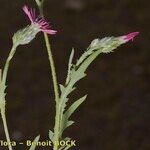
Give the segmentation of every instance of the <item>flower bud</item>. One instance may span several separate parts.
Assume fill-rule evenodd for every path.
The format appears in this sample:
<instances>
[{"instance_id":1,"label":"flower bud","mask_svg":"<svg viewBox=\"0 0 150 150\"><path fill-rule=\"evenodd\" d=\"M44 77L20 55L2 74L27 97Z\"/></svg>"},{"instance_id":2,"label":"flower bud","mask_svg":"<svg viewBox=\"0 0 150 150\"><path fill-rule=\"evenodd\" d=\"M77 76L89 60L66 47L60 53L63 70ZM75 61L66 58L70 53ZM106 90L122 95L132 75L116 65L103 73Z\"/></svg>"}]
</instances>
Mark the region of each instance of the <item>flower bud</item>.
<instances>
[{"instance_id":1,"label":"flower bud","mask_svg":"<svg viewBox=\"0 0 150 150\"><path fill-rule=\"evenodd\" d=\"M91 42L90 47L94 47L98 45L99 41L99 39L95 39Z\"/></svg>"},{"instance_id":2,"label":"flower bud","mask_svg":"<svg viewBox=\"0 0 150 150\"><path fill-rule=\"evenodd\" d=\"M14 34L13 39L13 43L17 45L24 45L30 43L35 37L38 32L40 32L39 28L35 25L37 24L32 24L29 26L25 27L25 28L18 31Z\"/></svg>"},{"instance_id":3,"label":"flower bud","mask_svg":"<svg viewBox=\"0 0 150 150\"><path fill-rule=\"evenodd\" d=\"M117 37L108 37L101 39L96 39L92 41L89 48L90 48L90 51L97 50L101 50L102 53L108 53L113 52L114 48L115 49L122 44L126 43L130 41L134 41L132 40L140 33L138 32L133 32L131 33L123 36Z\"/></svg>"},{"instance_id":4,"label":"flower bud","mask_svg":"<svg viewBox=\"0 0 150 150\"><path fill-rule=\"evenodd\" d=\"M112 49L114 49L120 45L122 44L122 42L119 38L113 37L108 37L101 39L97 39L93 40L91 44L90 45L90 49L95 50L101 50L102 53L108 53L112 52Z\"/></svg>"}]
</instances>

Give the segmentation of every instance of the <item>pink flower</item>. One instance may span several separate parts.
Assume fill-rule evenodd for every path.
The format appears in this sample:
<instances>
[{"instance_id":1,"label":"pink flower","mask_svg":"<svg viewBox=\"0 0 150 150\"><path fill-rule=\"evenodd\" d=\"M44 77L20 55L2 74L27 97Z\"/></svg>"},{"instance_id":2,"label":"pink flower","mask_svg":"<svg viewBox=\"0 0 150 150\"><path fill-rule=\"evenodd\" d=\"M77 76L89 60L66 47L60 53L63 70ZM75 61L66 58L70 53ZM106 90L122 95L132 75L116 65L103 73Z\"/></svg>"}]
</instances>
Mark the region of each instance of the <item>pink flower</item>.
<instances>
[{"instance_id":1,"label":"pink flower","mask_svg":"<svg viewBox=\"0 0 150 150\"><path fill-rule=\"evenodd\" d=\"M122 37L125 43L126 42L133 41L135 37L140 33L138 32L133 32L124 36L122 36Z\"/></svg>"},{"instance_id":2,"label":"pink flower","mask_svg":"<svg viewBox=\"0 0 150 150\"><path fill-rule=\"evenodd\" d=\"M49 24L45 19L38 16L36 16L36 14L35 9L30 8L29 10L28 6L25 5L23 8L23 10L30 20L32 25L36 25L34 26L37 27L39 30L40 31L44 32L48 34L56 34L57 31L53 30L50 29L50 25Z\"/></svg>"}]
</instances>

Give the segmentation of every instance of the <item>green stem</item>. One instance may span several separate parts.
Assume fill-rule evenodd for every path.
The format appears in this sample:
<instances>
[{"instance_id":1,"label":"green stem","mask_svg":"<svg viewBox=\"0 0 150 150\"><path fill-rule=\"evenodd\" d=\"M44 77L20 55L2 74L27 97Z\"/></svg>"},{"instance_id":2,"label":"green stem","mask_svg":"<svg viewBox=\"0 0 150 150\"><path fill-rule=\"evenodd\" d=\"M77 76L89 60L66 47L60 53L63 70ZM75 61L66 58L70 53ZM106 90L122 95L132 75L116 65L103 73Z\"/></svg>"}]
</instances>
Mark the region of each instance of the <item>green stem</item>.
<instances>
[{"instance_id":1,"label":"green stem","mask_svg":"<svg viewBox=\"0 0 150 150\"><path fill-rule=\"evenodd\" d=\"M54 141L53 150L58 150L58 147L57 142L59 142L60 138L59 134L60 128L60 113L61 111L59 106L56 106L56 113L55 120L54 133Z\"/></svg>"},{"instance_id":2,"label":"green stem","mask_svg":"<svg viewBox=\"0 0 150 150\"><path fill-rule=\"evenodd\" d=\"M10 138L7 124L6 117L5 109L1 109L1 113L3 124L6 137L6 138L8 145L9 150L13 150L12 147Z\"/></svg>"},{"instance_id":3,"label":"green stem","mask_svg":"<svg viewBox=\"0 0 150 150\"><path fill-rule=\"evenodd\" d=\"M60 115L59 98L58 85L56 73L54 62L52 53L50 43L48 37L48 36L45 32L44 35L46 45L49 58L51 68L53 81L55 95L56 107L56 114L55 119L54 134L54 142L55 142L59 141L59 137L60 121ZM54 143L54 150L58 150L58 145Z\"/></svg>"},{"instance_id":4,"label":"green stem","mask_svg":"<svg viewBox=\"0 0 150 150\"><path fill-rule=\"evenodd\" d=\"M5 86L8 72L10 62L16 51L17 45L14 44L12 47L12 48L7 59L5 64L3 73L2 78L2 82L3 86Z\"/></svg>"},{"instance_id":5,"label":"green stem","mask_svg":"<svg viewBox=\"0 0 150 150\"><path fill-rule=\"evenodd\" d=\"M47 49L48 56L50 64L52 74L52 78L54 87L55 98L56 104L56 114L55 119L54 134L54 143L60 140L58 139L61 137L59 137L60 121L60 113L61 111L59 105L59 92L57 78L56 72L55 65L52 53L51 48L50 42L47 34L45 33L44 32L44 37ZM43 10L43 4L44 0L39 4L37 2L37 4L39 8L40 14L43 18L44 17ZM56 144L54 144L53 148L54 150L58 150L58 145Z\"/></svg>"},{"instance_id":6,"label":"green stem","mask_svg":"<svg viewBox=\"0 0 150 150\"><path fill-rule=\"evenodd\" d=\"M14 44L12 47L11 51L10 52L5 64L3 73L2 77L2 81L0 78L0 83L1 89L0 94L1 94L0 98L1 96L0 102L1 100L1 105L0 107L2 119L5 133L6 137L6 138L8 145L9 150L12 150L11 142L8 130L8 128L6 119L5 106L6 108L5 103L6 105L5 98L5 89L7 76L10 62L16 51L17 45Z\"/></svg>"},{"instance_id":7,"label":"green stem","mask_svg":"<svg viewBox=\"0 0 150 150\"><path fill-rule=\"evenodd\" d=\"M59 94L58 85L56 72L55 65L52 53L50 42L47 34L45 33L44 32L44 37L47 50L49 62L50 64L52 74L52 78L54 87L55 99L57 105L59 98ZM41 17L45 18L44 17L44 15L43 8L44 0L35 0L38 6L40 13Z\"/></svg>"},{"instance_id":8,"label":"green stem","mask_svg":"<svg viewBox=\"0 0 150 150\"><path fill-rule=\"evenodd\" d=\"M52 74L53 83L54 87L55 98L56 104L58 103L59 99L59 94L58 85L56 71L54 62L52 53L50 44L48 36L45 32L44 35L44 36L47 49L48 56L51 68Z\"/></svg>"},{"instance_id":9,"label":"green stem","mask_svg":"<svg viewBox=\"0 0 150 150\"><path fill-rule=\"evenodd\" d=\"M56 73L54 62L52 53L50 43L48 37L49 36L45 33L44 32L44 36L47 49L49 59L51 68L53 81L54 89L55 96L56 106L56 114L55 119L54 134L54 141L59 141L59 131L60 125L59 121L60 123L59 119L60 121L59 117L60 118L59 116L60 112L58 108L59 100L59 96L58 85ZM56 144L54 144L54 150L58 150L58 145Z\"/></svg>"}]
</instances>

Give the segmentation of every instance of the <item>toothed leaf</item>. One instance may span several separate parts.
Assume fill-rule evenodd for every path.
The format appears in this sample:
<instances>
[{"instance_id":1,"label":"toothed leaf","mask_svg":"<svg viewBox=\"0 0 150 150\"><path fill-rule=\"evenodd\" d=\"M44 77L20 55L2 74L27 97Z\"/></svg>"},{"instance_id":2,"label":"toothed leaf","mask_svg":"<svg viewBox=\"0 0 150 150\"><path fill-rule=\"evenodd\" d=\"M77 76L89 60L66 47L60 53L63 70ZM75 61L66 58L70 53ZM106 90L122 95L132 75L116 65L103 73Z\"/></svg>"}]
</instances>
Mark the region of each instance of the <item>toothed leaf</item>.
<instances>
[{"instance_id":1,"label":"toothed leaf","mask_svg":"<svg viewBox=\"0 0 150 150\"><path fill-rule=\"evenodd\" d=\"M73 65L72 63L74 55L74 49L72 49L72 51L70 55L68 67L68 72L66 80L66 83L67 85L70 79L71 71L71 69Z\"/></svg>"},{"instance_id":2,"label":"toothed leaf","mask_svg":"<svg viewBox=\"0 0 150 150\"><path fill-rule=\"evenodd\" d=\"M102 39L97 39L93 41L92 42L88 48L79 59L76 64L72 65L71 61L72 63L73 53L69 62L69 69L71 65L73 67L70 73L70 68L69 71L69 78L67 81L67 85L66 83L61 93L59 101L60 101L60 105L61 113L62 114L60 120L61 127L63 125L65 125L61 128L60 129L60 136L63 132L65 128L66 129L68 122L68 118L66 117L64 117L66 112L68 113L67 110L65 113L66 104L68 101L68 95L70 95L73 90L76 83L87 75L85 73L90 64L95 60L100 53L107 53L111 52L126 41L122 40L122 37L107 37ZM68 116L72 115L77 108L79 107L80 103L77 102L81 102L85 100L85 96L81 101L75 102L73 106L68 110L69 112L69 114ZM70 125L71 125L70 121L69 124Z\"/></svg>"},{"instance_id":3,"label":"toothed leaf","mask_svg":"<svg viewBox=\"0 0 150 150\"><path fill-rule=\"evenodd\" d=\"M87 96L88 95L86 95L82 97L73 103L69 108L64 114L64 118L69 119L70 117L82 103L86 100Z\"/></svg>"}]
</instances>

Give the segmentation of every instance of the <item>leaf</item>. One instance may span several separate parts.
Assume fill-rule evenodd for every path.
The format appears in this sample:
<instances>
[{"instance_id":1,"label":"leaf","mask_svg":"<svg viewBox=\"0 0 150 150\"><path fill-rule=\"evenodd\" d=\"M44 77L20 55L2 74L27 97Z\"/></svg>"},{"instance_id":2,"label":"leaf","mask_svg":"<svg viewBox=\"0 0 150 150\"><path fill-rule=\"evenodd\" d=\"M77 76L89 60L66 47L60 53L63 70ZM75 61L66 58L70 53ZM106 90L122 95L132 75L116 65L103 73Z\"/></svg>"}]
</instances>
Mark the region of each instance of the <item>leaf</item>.
<instances>
[{"instance_id":1,"label":"leaf","mask_svg":"<svg viewBox=\"0 0 150 150\"><path fill-rule=\"evenodd\" d=\"M72 121L68 121L66 125L66 128L70 126L76 122Z\"/></svg>"},{"instance_id":2,"label":"leaf","mask_svg":"<svg viewBox=\"0 0 150 150\"><path fill-rule=\"evenodd\" d=\"M57 150L63 150L64 148L65 147L61 147Z\"/></svg>"},{"instance_id":3,"label":"leaf","mask_svg":"<svg viewBox=\"0 0 150 150\"><path fill-rule=\"evenodd\" d=\"M78 65L82 64L83 61L90 55L94 52L94 49L92 49L88 48L87 51L85 51L79 59L76 64L76 66L80 66Z\"/></svg>"},{"instance_id":4,"label":"leaf","mask_svg":"<svg viewBox=\"0 0 150 150\"><path fill-rule=\"evenodd\" d=\"M65 88L62 84L59 84L61 92L62 94L64 92Z\"/></svg>"},{"instance_id":5,"label":"leaf","mask_svg":"<svg viewBox=\"0 0 150 150\"><path fill-rule=\"evenodd\" d=\"M70 141L72 139L68 137L66 137L65 136L64 141Z\"/></svg>"},{"instance_id":6,"label":"leaf","mask_svg":"<svg viewBox=\"0 0 150 150\"><path fill-rule=\"evenodd\" d=\"M62 132L67 128L73 124L74 124L74 121L70 121L68 120L70 117L80 105L84 102L87 97L87 95L84 96L73 103L63 115L61 128L61 132Z\"/></svg>"},{"instance_id":7,"label":"leaf","mask_svg":"<svg viewBox=\"0 0 150 150\"><path fill-rule=\"evenodd\" d=\"M70 55L68 67L68 71L66 80L66 84L68 84L69 80L70 80L71 68L73 64L72 63L74 55L74 49L72 49L72 51Z\"/></svg>"},{"instance_id":8,"label":"leaf","mask_svg":"<svg viewBox=\"0 0 150 150\"><path fill-rule=\"evenodd\" d=\"M5 84L2 84L1 82L0 87L0 110L1 110L5 111L6 99L5 100L6 94L5 92L6 88Z\"/></svg>"},{"instance_id":9,"label":"leaf","mask_svg":"<svg viewBox=\"0 0 150 150\"><path fill-rule=\"evenodd\" d=\"M67 137L62 140L64 141L70 141L71 139L72 138ZM59 150L63 150L66 146L61 146L59 149Z\"/></svg>"},{"instance_id":10,"label":"leaf","mask_svg":"<svg viewBox=\"0 0 150 150\"><path fill-rule=\"evenodd\" d=\"M70 141L72 139L68 137L65 138L61 141ZM63 150L66 146L62 146L58 149L60 150Z\"/></svg>"},{"instance_id":11,"label":"leaf","mask_svg":"<svg viewBox=\"0 0 150 150\"><path fill-rule=\"evenodd\" d=\"M36 144L32 144L32 145L29 150L35 150L35 149L37 145ZM36 143L39 141L40 137L40 135L36 137L33 142Z\"/></svg>"},{"instance_id":12,"label":"leaf","mask_svg":"<svg viewBox=\"0 0 150 150\"><path fill-rule=\"evenodd\" d=\"M66 150L67 150L71 148L73 146L67 146L67 147L63 149Z\"/></svg>"},{"instance_id":13,"label":"leaf","mask_svg":"<svg viewBox=\"0 0 150 150\"><path fill-rule=\"evenodd\" d=\"M53 142L54 133L50 130L49 131L49 139Z\"/></svg>"},{"instance_id":14,"label":"leaf","mask_svg":"<svg viewBox=\"0 0 150 150\"><path fill-rule=\"evenodd\" d=\"M69 119L70 117L80 105L84 102L87 97L87 95L84 96L73 103L70 107L65 113L65 115L64 113L65 118Z\"/></svg>"},{"instance_id":15,"label":"leaf","mask_svg":"<svg viewBox=\"0 0 150 150\"><path fill-rule=\"evenodd\" d=\"M69 62L69 76L67 80L67 85L66 83L62 91L61 92L59 103L61 117L60 115L60 131L61 135L66 127L70 126L71 124L68 119L77 108L79 107L80 103L85 100L85 97L77 102L74 103L69 110L65 112L65 110L67 103L69 99L68 97L71 93L73 90L76 83L87 75L85 73L90 64L95 60L100 53L109 53L111 52L119 46L124 43L120 38L121 37L107 37L102 39L97 39L93 41L92 42L88 48L79 59L75 65L74 63L72 70L70 69L72 64L73 54L71 56ZM67 114L68 112L68 116L67 118ZM72 53L74 53L73 51Z\"/></svg>"}]
</instances>

